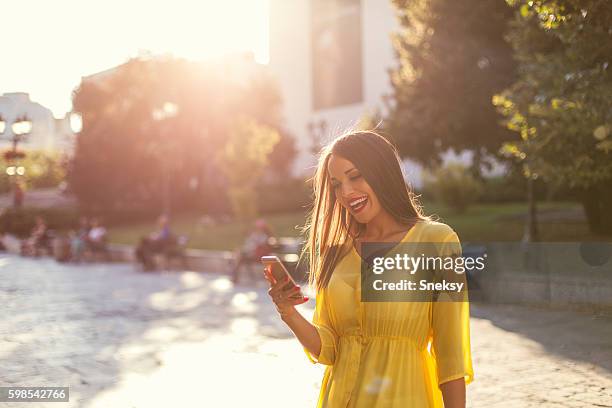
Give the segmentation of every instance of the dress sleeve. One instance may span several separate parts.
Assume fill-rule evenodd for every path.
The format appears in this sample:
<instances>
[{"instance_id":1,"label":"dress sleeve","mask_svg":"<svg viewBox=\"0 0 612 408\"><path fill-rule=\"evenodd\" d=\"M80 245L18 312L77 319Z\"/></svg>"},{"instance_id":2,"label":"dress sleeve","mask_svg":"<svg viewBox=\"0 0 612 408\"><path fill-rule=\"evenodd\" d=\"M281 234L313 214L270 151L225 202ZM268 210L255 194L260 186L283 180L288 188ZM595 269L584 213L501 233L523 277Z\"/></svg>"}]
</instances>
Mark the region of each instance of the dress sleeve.
<instances>
[{"instance_id":1,"label":"dress sleeve","mask_svg":"<svg viewBox=\"0 0 612 408\"><path fill-rule=\"evenodd\" d=\"M325 289L317 291L315 303L315 309L312 321L313 324L317 330L321 340L321 351L318 358L307 349L304 346L304 351L309 359L313 364L318 363L326 365L333 365L336 357L337 351L338 336L331 323L329 311L325 295L324 294L326 290Z\"/></svg>"},{"instance_id":2,"label":"dress sleeve","mask_svg":"<svg viewBox=\"0 0 612 408\"><path fill-rule=\"evenodd\" d=\"M465 292L461 298L447 299L440 298L432 303L432 351L436 360L438 384L443 383L465 377L466 384L473 381L473 372L470 345L469 312L469 304L467 296L467 282L464 273L455 276L453 280L465 283ZM444 241L440 252L441 256L461 255L461 247L457 234L453 231Z\"/></svg>"}]
</instances>

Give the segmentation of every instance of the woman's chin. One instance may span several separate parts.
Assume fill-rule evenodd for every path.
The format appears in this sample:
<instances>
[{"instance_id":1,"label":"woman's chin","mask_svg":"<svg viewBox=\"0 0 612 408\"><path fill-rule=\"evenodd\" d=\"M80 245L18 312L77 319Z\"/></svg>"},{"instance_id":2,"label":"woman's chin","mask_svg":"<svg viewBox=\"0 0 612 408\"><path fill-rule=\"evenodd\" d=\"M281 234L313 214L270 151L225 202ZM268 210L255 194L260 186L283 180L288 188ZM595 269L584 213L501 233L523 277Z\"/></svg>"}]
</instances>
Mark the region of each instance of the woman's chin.
<instances>
[{"instance_id":1,"label":"woman's chin","mask_svg":"<svg viewBox=\"0 0 612 408\"><path fill-rule=\"evenodd\" d=\"M353 214L354 219L359 223L362 224L366 224L370 221L372 217L367 216L369 215L367 209L363 211L356 214Z\"/></svg>"}]
</instances>

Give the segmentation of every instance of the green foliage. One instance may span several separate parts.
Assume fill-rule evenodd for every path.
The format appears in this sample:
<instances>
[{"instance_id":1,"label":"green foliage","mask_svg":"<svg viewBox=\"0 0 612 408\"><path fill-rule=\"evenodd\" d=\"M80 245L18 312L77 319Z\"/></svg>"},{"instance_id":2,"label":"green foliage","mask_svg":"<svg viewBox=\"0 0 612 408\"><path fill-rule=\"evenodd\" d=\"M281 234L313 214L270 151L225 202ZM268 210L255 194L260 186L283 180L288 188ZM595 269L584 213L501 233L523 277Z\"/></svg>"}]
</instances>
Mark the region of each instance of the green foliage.
<instances>
[{"instance_id":1,"label":"green foliage","mask_svg":"<svg viewBox=\"0 0 612 408\"><path fill-rule=\"evenodd\" d=\"M278 214L299 211L305 211L313 201L311 184L300 178L294 178L287 177L274 183L259 183L257 189L258 209L263 214Z\"/></svg>"},{"instance_id":2,"label":"green foliage","mask_svg":"<svg viewBox=\"0 0 612 408\"><path fill-rule=\"evenodd\" d=\"M46 209L29 207L30 208L7 208L0 212L0 234L9 233L17 236L21 238L28 237L35 224L35 220L37 216L41 216L45 221L50 229L57 230L65 230L69 228L75 228L78 224L78 214L75 209L61 208L50 208Z\"/></svg>"},{"instance_id":3,"label":"green foliage","mask_svg":"<svg viewBox=\"0 0 612 408\"><path fill-rule=\"evenodd\" d=\"M519 77L514 84L492 99L505 118L508 129L519 133L521 139L504 147L504 151L522 163L526 177L542 177L549 182L583 191L585 198L601 199L605 186L612 185L612 138L609 130L612 123L612 78L609 65L612 52L612 8L606 0L546 0L534 1L508 0L515 8L515 16L508 37L519 63ZM609 220L590 224L602 232L612 232L612 215ZM594 205L584 207L599 208Z\"/></svg>"},{"instance_id":4,"label":"green foliage","mask_svg":"<svg viewBox=\"0 0 612 408\"><path fill-rule=\"evenodd\" d=\"M442 167L438 167L430 172L424 172L424 189L427 194L432 194L438 201L443 203L458 213L464 213L470 205L478 201L483 192L483 187L480 181L474 177L468 168L461 164L457 163L449 163Z\"/></svg>"},{"instance_id":5,"label":"green foliage","mask_svg":"<svg viewBox=\"0 0 612 408\"><path fill-rule=\"evenodd\" d=\"M524 2L512 1L519 7L509 37L520 63L520 78L514 85L493 99L494 103L506 117L508 128L520 133L521 140L506 147L506 151L511 153L520 160L531 158L533 171L552 181L567 183L573 187L587 188L608 180L612 175L612 164L609 159L609 124L612 120L612 80L608 68L608 61L612 51L612 32L608 29L612 10L601 1L552 1Z\"/></svg>"},{"instance_id":6,"label":"green foliage","mask_svg":"<svg viewBox=\"0 0 612 408\"><path fill-rule=\"evenodd\" d=\"M280 139L280 135L275 129L262 125L251 119L240 118L229 134L225 145L218 155L217 160L229 183L228 192L234 215L242 219L254 218L257 213L257 196L255 187L257 180L261 177L268 162L269 156Z\"/></svg>"},{"instance_id":7,"label":"green foliage","mask_svg":"<svg viewBox=\"0 0 612 408\"><path fill-rule=\"evenodd\" d=\"M394 37L394 46L399 62L398 68L392 71L393 103L385 123L385 131L394 137L403 156L408 156L426 166L440 164L441 154L449 149L460 151L465 149L474 151L474 172L479 173L481 161L487 156L496 154L502 142L513 138L513 134L499 125L500 117L491 104L492 95L510 85L515 78L515 63L512 57L512 49L503 38L513 11L502 1L465 0L393 0L402 27Z\"/></svg>"},{"instance_id":8,"label":"green foliage","mask_svg":"<svg viewBox=\"0 0 612 408\"><path fill-rule=\"evenodd\" d=\"M74 110L82 115L83 122L69 174L70 184L83 208L90 213L109 213L146 211L160 212L164 203L166 179L170 180L171 209L178 210L190 208L217 214L225 212L228 205L228 193L219 164L215 159L226 143L237 117L242 115L276 130L280 136L279 152L272 152L275 166L271 171L284 171L289 168L295 153L291 136L282 130L280 117L281 99L277 88L267 72L255 64L245 69L244 75L238 78L227 74L227 66L231 61L216 63L198 63L172 58L142 58L133 58L126 63L96 77L85 78L73 95ZM177 107L175 114L156 118L153 113L167 102Z\"/></svg>"},{"instance_id":9,"label":"green foliage","mask_svg":"<svg viewBox=\"0 0 612 408\"><path fill-rule=\"evenodd\" d=\"M25 168L25 174L22 176L18 176L21 183L25 184L25 188L46 188L55 187L65 180L67 167L66 160L61 154L52 152L40 151L27 151L24 159L19 160L16 164ZM11 189L11 178L16 176L7 177L5 169L7 164L3 163L0 176L0 193L8 193Z\"/></svg>"},{"instance_id":10,"label":"green foliage","mask_svg":"<svg viewBox=\"0 0 612 408\"><path fill-rule=\"evenodd\" d=\"M479 198L479 203L517 203L525 201L526 197L527 183L523 173L518 169L513 168L509 173L503 176L489 177L482 178L483 193ZM543 178L538 178L535 182L534 186L535 199L549 201L553 199L558 200L575 200L575 196L561 186L555 186L544 182Z\"/></svg>"}]
</instances>

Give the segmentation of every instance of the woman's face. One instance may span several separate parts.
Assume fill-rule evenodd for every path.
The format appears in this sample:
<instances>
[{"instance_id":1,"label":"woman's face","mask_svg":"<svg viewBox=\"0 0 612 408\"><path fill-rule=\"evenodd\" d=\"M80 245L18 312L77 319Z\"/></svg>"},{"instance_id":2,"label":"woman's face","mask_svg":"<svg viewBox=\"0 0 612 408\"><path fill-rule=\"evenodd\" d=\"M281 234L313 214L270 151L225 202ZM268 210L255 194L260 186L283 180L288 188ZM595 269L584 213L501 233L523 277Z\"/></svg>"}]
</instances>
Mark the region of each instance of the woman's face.
<instances>
[{"instance_id":1,"label":"woman's face","mask_svg":"<svg viewBox=\"0 0 612 408\"><path fill-rule=\"evenodd\" d=\"M379 214L382 208L378 199L374 192L356 167L349 161L337 155L331 155L328 165L328 173L330 177L332 187L335 193L337 199L359 223L366 224Z\"/></svg>"}]
</instances>

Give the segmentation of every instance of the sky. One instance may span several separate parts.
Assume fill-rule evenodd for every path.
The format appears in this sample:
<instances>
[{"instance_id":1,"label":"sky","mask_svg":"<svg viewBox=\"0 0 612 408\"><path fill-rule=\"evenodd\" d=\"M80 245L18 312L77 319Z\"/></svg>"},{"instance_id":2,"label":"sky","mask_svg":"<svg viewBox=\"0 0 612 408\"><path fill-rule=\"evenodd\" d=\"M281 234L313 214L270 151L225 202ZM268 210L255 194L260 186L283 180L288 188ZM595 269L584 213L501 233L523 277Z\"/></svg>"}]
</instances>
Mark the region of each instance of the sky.
<instances>
[{"instance_id":1,"label":"sky","mask_svg":"<svg viewBox=\"0 0 612 408\"><path fill-rule=\"evenodd\" d=\"M194 60L202 60L240 51L252 51L259 63L268 63L268 16L269 0L171 0L6 0L1 2L0 44L0 94L8 92L28 92L32 100L50 108L57 118L71 110L71 92L79 84L82 77L110 68L144 52L167 53Z\"/></svg>"}]
</instances>

